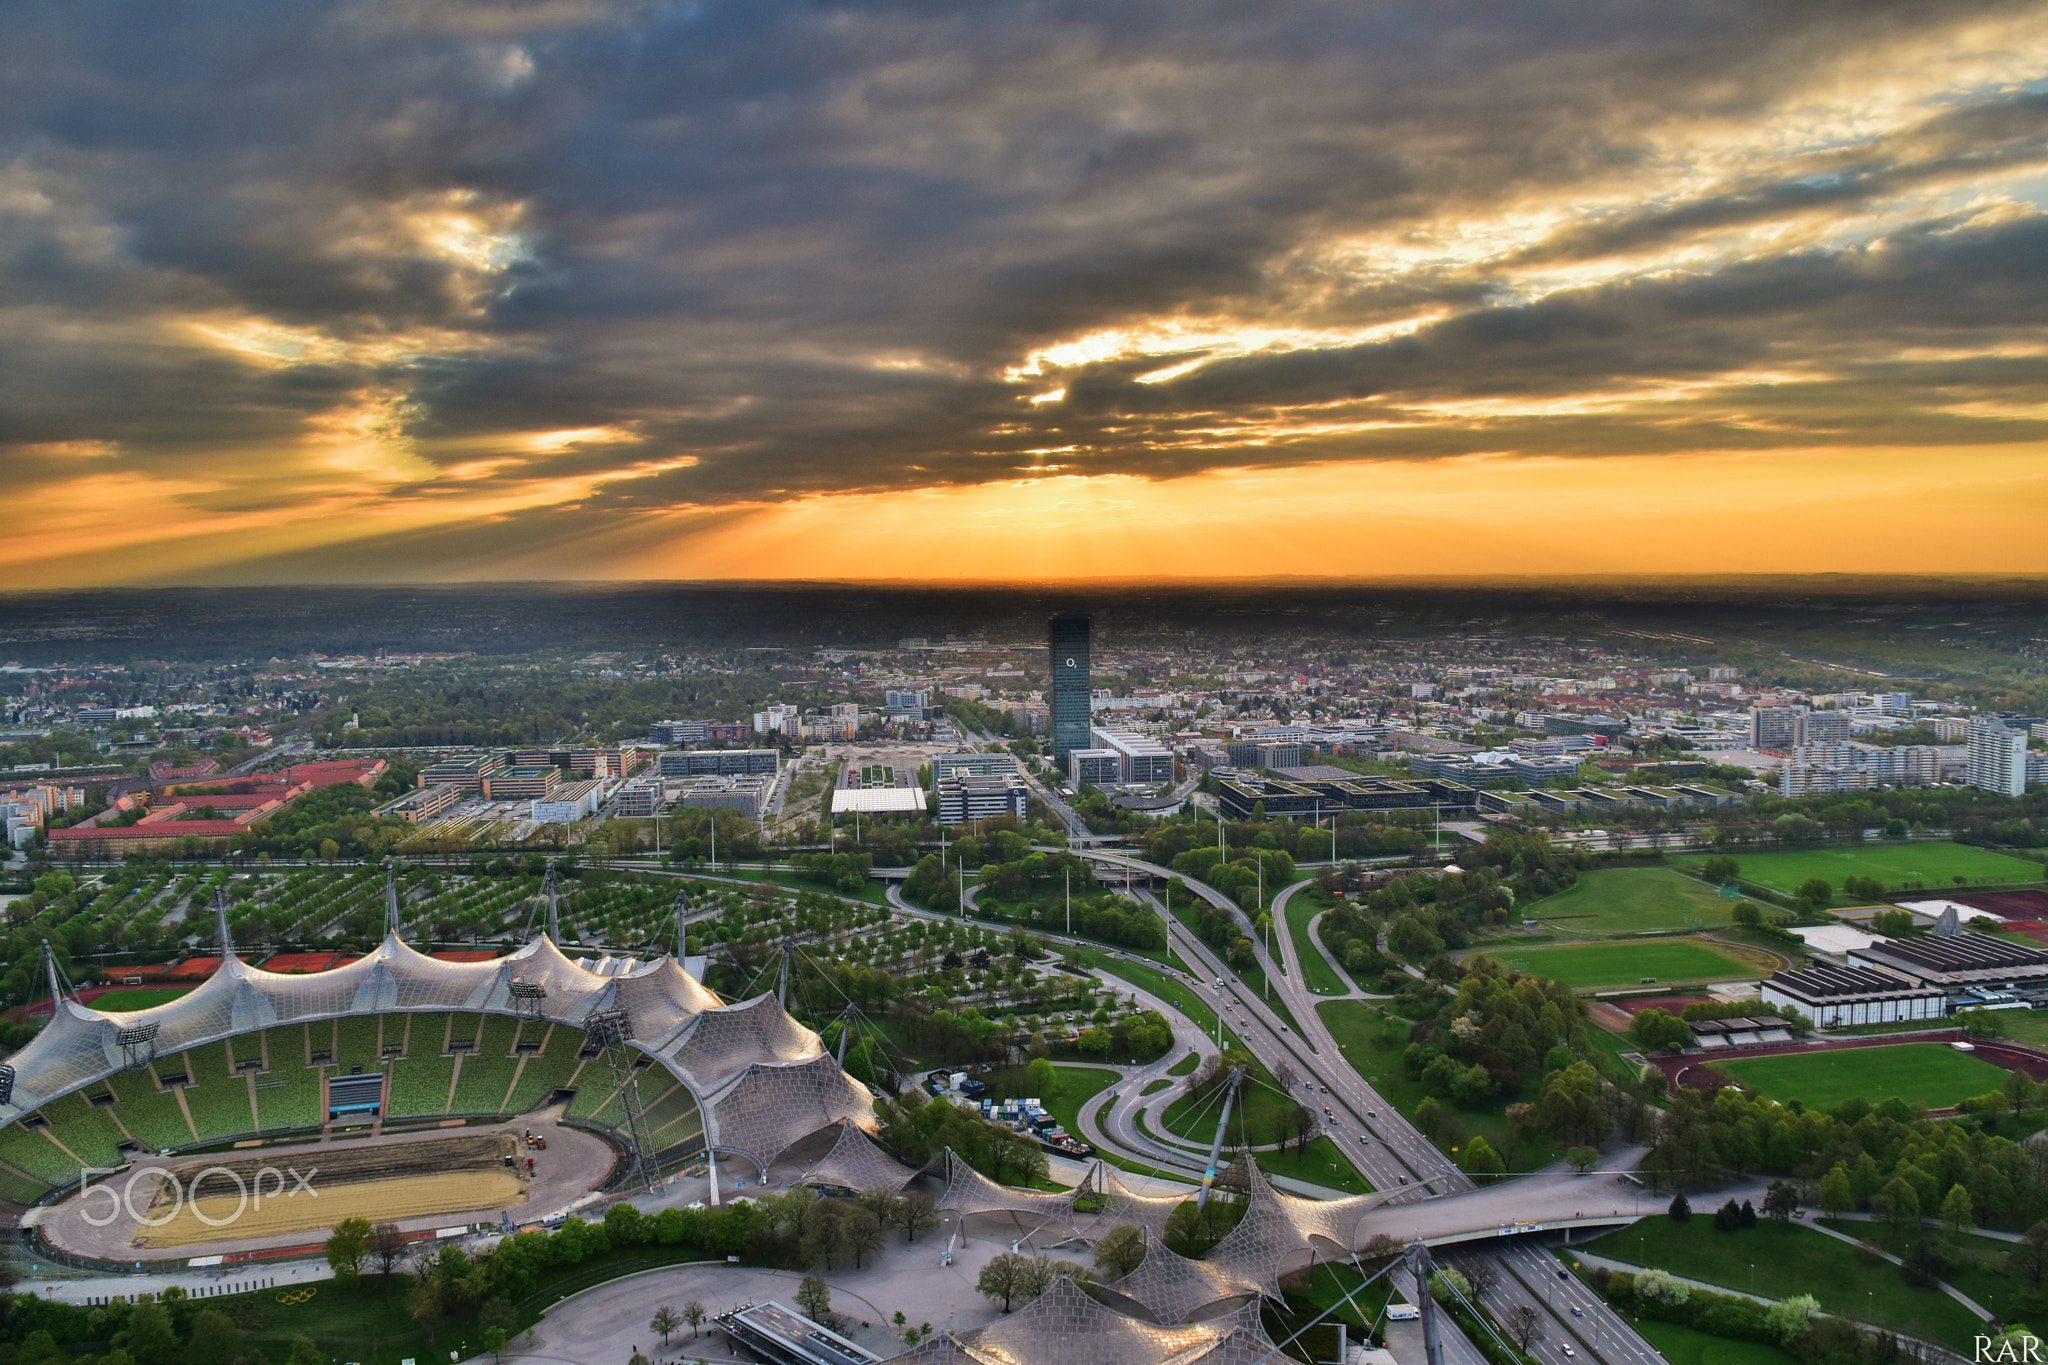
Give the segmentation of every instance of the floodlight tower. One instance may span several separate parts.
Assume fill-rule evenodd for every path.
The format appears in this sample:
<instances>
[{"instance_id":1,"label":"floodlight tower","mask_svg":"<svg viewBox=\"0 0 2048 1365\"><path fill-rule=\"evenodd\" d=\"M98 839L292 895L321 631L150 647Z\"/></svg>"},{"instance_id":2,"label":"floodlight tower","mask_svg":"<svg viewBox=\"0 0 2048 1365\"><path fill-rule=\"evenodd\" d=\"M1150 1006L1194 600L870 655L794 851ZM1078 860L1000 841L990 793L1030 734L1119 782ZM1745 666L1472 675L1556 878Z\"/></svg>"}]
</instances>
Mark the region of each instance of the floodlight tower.
<instances>
[{"instance_id":1,"label":"floodlight tower","mask_svg":"<svg viewBox=\"0 0 2048 1365\"><path fill-rule=\"evenodd\" d=\"M604 1052L610 1069L614 1090L621 1103L630 1164L627 1178L643 1180L647 1189L653 1189L660 1181L660 1169L637 1084L635 1060L626 1044L631 1032L630 1018L623 1008L593 1012L584 1022L586 1035L592 1044Z\"/></svg>"},{"instance_id":2,"label":"floodlight tower","mask_svg":"<svg viewBox=\"0 0 2048 1365\"><path fill-rule=\"evenodd\" d=\"M117 1033L117 1042L122 1048L124 1061L123 1065L125 1070L136 1070L147 1066L155 1059L156 1053L155 1043L161 1026L159 1021L151 1021L120 1028Z\"/></svg>"},{"instance_id":3,"label":"floodlight tower","mask_svg":"<svg viewBox=\"0 0 2048 1365\"><path fill-rule=\"evenodd\" d=\"M523 1021L540 1022L547 993L543 985L516 977L508 983L508 994L515 1017Z\"/></svg>"},{"instance_id":4,"label":"floodlight tower","mask_svg":"<svg viewBox=\"0 0 2048 1365\"><path fill-rule=\"evenodd\" d=\"M1226 1079L1225 1099L1197 1201L1198 1210L1205 1207L1218 1172L1219 1161L1230 1115L1244 1078L1243 1067L1232 1067Z\"/></svg>"}]
</instances>

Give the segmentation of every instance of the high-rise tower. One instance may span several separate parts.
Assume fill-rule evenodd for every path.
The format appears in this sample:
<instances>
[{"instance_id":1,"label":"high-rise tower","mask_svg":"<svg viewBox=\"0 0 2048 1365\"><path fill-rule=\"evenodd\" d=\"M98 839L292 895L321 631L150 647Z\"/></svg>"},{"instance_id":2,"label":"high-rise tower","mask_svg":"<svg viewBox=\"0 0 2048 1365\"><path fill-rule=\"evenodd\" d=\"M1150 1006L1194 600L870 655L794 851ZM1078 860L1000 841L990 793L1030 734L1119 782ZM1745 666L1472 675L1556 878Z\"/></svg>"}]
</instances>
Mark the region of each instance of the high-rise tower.
<instances>
[{"instance_id":1,"label":"high-rise tower","mask_svg":"<svg viewBox=\"0 0 2048 1365\"><path fill-rule=\"evenodd\" d=\"M1051 619L1049 633L1051 691L1050 696L1050 724L1053 754L1062 767L1070 751L1091 748L1091 685L1090 662L1091 624L1088 616L1064 615Z\"/></svg>"}]
</instances>

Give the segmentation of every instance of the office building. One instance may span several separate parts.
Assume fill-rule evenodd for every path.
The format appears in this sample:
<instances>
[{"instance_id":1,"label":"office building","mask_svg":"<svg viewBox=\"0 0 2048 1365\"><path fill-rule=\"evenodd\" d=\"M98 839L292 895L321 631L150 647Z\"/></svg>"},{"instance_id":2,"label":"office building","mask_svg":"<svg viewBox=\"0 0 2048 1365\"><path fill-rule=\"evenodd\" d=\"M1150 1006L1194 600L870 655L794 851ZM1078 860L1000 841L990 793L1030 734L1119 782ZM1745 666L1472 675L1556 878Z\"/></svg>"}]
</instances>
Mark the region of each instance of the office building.
<instances>
[{"instance_id":1,"label":"office building","mask_svg":"<svg viewBox=\"0 0 2048 1365\"><path fill-rule=\"evenodd\" d=\"M1079 748L1070 751L1065 758L1070 779L1077 785L1084 783L1099 787L1113 787L1119 784L1121 777L1121 755L1114 749Z\"/></svg>"},{"instance_id":2,"label":"office building","mask_svg":"<svg viewBox=\"0 0 2048 1365\"><path fill-rule=\"evenodd\" d=\"M1022 778L1013 771L1005 775L978 775L955 770L936 780L939 823L954 826L1000 816L1013 816L1023 820L1028 812L1028 787Z\"/></svg>"},{"instance_id":3,"label":"office building","mask_svg":"<svg viewBox=\"0 0 2048 1365\"><path fill-rule=\"evenodd\" d=\"M1970 718L1968 728L1967 782L1970 786L2016 798L2024 793L2027 777L2027 733L2022 729L2009 728L2001 718L1979 716Z\"/></svg>"},{"instance_id":4,"label":"office building","mask_svg":"<svg viewBox=\"0 0 2048 1365\"><path fill-rule=\"evenodd\" d=\"M700 808L713 807L731 809L746 817L757 819L773 785L773 777L758 775L716 775L687 778L679 787L678 804L684 807Z\"/></svg>"},{"instance_id":5,"label":"office building","mask_svg":"<svg viewBox=\"0 0 2048 1365\"><path fill-rule=\"evenodd\" d=\"M665 747L706 743L709 722L698 720L676 720L656 722L649 726L648 742Z\"/></svg>"},{"instance_id":6,"label":"office building","mask_svg":"<svg viewBox=\"0 0 2048 1365\"><path fill-rule=\"evenodd\" d=\"M1297 741L1239 740L1226 745L1226 751L1230 766L1251 770L1300 766L1303 761L1303 745Z\"/></svg>"},{"instance_id":7,"label":"office building","mask_svg":"<svg viewBox=\"0 0 2048 1365\"><path fill-rule=\"evenodd\" d=\"M603 783L598 780L585 780L561 785L546 797L532 801L530 817L535 824L571 824L594 815L602 795Z\"/></svg>"},{"instance_id":8,"label":"office building","mask_svg":"<svg viewBox=\"0 0 2048 1365\"><path fill-rule=\"evenodd\" d=\"M931 762L932 778L935 785L939 783L949 774L956 774L986 777L998 777L1014 775L1017 771L1017 760L1008 753L956 753L935 756Z\"/></svg>"},{"instance_id":9,"label":"office building","mask_svg":"<svg viewBox=\"0 0 2048 1365\"><path fill-rule=\"evenodd\" d=\"M1052 749L1055 760L1064 760L1073 752L1091 747L1091 622L1087 616L1064 615L1053 618L1049 624L1049 651L1051 687L1050 705Z\"/></svg>"},{"instance_id":10,"label":"office building","mask_svg":"<svg viewBox=\"0 0 2048 1365\"><path fill-rule=\"evenodd\" d=\"M1151 739L1127 732L1105 729L1091 729L1094 748L1112 750L1119 755L1120 774L1119 781L1125 785L1171 785L1174 780L1174 761L1171 751Z\"/></svg>"},{"instance_id":11,"label":"office building","mask_svg":"<svg viewBox=\"0 0 2048 1365\"><path fill-rule=\"evenodd\" d=\"M551 766L504 769L484 779L483 795L489 800L529 800L550 797L562 784L561 769Z\"/></svg>"},{"instance_id":12,"label":"office building","mask_svg":"<svg viewBox=\"0 0 2048 1365\"><path fill-rule=\"evenodd\" d=\"M630 780L621 788L617 803L618 814L623 818L650 818L656 814L665 800L665 785L660 777L644 777Z\"/></svg>"},{"instance_id":13,"label":"office building","mask_svg":"<svg viewBox=\"0 0 2048 1365\"><path fill-rule=\"evenodd\" d=\"M506 755L500 751L446 758L419 770L415 785L422 789L434 786L451 784L466 793L485 794L488 777L506 767Z\"/></svg>"},{"instance_id":14,"label":"office building","mask_svg":"<svg viewBox=\"0 0 2048 1365\"><path fill-rule=\"evenodd\" d=\"M375 809L372 814L376 816L395 816L416 825L429 821L456 804L464 794L464 789L454 783L444 783L415 789Z\"/></svg>"},{"instance_id":15,"label":"office building","mask_svg":"<svg viewBox=\"0 0 2048 1365\"><path fill-rule=\"evenodd\" d=\"M746 749L742 750L697 750L662 753L657 758L657 770L662 777L680 777L702 775L721 775L774 774L778 769L778 756L774 749Z\"/></svg>"}]
</instances>

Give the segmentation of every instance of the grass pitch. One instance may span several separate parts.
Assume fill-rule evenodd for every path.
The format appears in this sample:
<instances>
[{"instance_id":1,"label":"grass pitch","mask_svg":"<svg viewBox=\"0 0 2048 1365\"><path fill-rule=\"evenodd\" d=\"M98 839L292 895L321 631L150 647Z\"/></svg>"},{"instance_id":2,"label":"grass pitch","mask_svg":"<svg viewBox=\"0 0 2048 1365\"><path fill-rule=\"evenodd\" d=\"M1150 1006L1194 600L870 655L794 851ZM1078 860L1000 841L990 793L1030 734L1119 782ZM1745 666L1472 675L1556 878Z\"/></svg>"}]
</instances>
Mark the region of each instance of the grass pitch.
<instances>
[{"instance_id":1,"label":"grass pitch","mask_svg":"<svg viewBox=\"0 0 2048 1365\"><path fill-rule=\"evenodd\" d=\"M1835 890L1839 900L1842 881L1851 876L1873 877L1895 892L1916 881L1926 893L1953 887L1956 876L1971 885L2034 882L2043 880L2043 865L2017 857L1951 842L1873 844L1813 850L1748 854L1736 853L1742 879L1791 895L1808 878L1824 878ZM1680 866L1698 867L1706 854L1673 859Z\"/></svg>"},{"instance_id":2,"label":"grass pitch","mask_svg":"<svg viewBox=\"0 0 2048 1365\"><path fill-rule=\"evenodd\" d=\"M1998 1089L2006 1081L2007 1071L1989 1062L1935 1042L1882 1047L1847 1049L1781 1055L1712 1063L1752 1091L1780 1101L1796 1098L1812 1109L1831 1109L1849 1099L1859 1097L1874 1104L1894 1096L1932 1108L1951 1107L1963 1099Z\"/></svg>"},{"instance_id":3,"label":"grass pitch","mask_svg":"<svg viewBox=\"0 0 2048 1365\"><path fill-rule=\"evenodd\" d=\"M1721 926L1733 923L1733 909L1740 901L1722 898L1717 888L1703 884L1666 866L1599 870L1583 873L1572 887L1519 908L1519 917L1544 920L1551 931L1568 937Z\"/></svg>"},{"instance_id":4,"label":"grass pitch","mask_svg":"<svg viewBox=\"0 0 2048 1365\"><path fill-rule=\"evenodd\" d=\"M1661 985L1760 978L1783 963L1761 950L1733 948L1698 938L1681 937L1598 944L1585 944L1499 950L1485 954L1507 967L1561 982L1577 990L1636 985L1648 977Z\"/></svg>"}]
</instances>

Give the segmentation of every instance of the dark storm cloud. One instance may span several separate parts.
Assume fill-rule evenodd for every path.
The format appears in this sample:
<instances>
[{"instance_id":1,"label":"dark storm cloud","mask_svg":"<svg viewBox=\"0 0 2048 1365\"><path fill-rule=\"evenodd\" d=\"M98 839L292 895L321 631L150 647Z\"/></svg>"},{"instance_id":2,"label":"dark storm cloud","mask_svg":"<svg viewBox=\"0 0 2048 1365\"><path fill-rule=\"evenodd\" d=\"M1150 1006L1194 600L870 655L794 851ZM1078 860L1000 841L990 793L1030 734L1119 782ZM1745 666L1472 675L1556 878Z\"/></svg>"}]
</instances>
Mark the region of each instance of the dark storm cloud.
<instances>
[{"instance_id":1,"label":"dark storm cloud","mask_svg":"<svg viewBox=\"0 0 2048 1365\"><path fill-rule=\"evenodd\" d=\"M2042 318L2048 123L2037 6L1914 3L1160 4L388 3L207 5L24 0L0 15L0 450L104 441L93 468L212 480L219 509L362 485L401 504L570 482L580 503L629 509L1007 477L1041 465L1158 475L1305 458L1418 458L1500 449L1596 454L1824 442L2013 440L2026 419L1958 407L1960 391L2040 403L2038 365L1991 354ZM1027 364L1041 349L1166 322L1209 340L1154 340ZM1736 377L1642 411L1578 396ZM1424 315L1407 336L1359 343L1349 333ZM1901 382L1895 350L1951 350ZM1178 379L1136 382L1169 364L1208 359ZM25 453L13 463L31 483L54 477ZM589 428L604 440L529 440Z\"/></svg>"}]
</instances>

